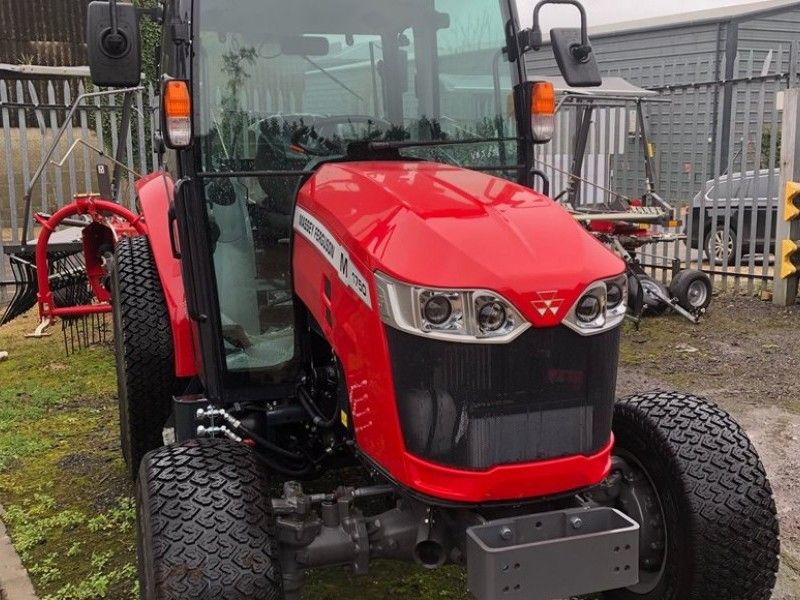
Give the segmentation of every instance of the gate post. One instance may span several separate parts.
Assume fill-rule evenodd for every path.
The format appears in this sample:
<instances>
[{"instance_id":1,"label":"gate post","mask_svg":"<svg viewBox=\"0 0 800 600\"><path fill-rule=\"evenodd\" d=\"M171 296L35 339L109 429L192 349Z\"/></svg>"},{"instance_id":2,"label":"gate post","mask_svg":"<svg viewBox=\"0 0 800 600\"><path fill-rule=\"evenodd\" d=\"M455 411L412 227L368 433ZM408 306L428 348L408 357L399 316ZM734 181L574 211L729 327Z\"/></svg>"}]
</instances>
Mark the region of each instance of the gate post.
<instances>
[{"instance_id":1,"label":"gate post","mask_svg":"<svg viewBox=\"0 0 800 600\"><path fill-rule=\"evenodd\" d=\"M781 278L781 247L784 240L800 240L800 220L788 221L784 216L785 191L787 182L800 180L800 88L792 88L784 91L784 101L783 118L781 134L780 185L778 189L778 203L775 245L775 261L773 283L773 303L780 306L788 306L795 303L798 292L798 274L785 278Z\"/></svg>"}]
</instances>

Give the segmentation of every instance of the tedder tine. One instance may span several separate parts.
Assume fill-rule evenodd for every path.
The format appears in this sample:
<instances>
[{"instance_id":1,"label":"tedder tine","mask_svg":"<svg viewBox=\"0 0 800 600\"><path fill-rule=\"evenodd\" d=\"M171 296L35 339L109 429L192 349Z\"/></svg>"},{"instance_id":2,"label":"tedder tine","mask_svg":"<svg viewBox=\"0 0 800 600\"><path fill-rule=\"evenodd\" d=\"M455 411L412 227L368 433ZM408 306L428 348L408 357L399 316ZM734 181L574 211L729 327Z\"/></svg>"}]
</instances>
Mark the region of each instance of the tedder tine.
<instances>
[{"instance_id":1,"label":"tedder tine","mask_svg":"<svg viewBox=\"0 0 800 600\"><path fill-rule=\"evenodd\" d=\"M21 253L12 253L9 258L14 281L14 294L0 321L0 325L7 323L31 309L36 303L38 289L37 284L35 264Z\"/></svg>"}]
</instances>

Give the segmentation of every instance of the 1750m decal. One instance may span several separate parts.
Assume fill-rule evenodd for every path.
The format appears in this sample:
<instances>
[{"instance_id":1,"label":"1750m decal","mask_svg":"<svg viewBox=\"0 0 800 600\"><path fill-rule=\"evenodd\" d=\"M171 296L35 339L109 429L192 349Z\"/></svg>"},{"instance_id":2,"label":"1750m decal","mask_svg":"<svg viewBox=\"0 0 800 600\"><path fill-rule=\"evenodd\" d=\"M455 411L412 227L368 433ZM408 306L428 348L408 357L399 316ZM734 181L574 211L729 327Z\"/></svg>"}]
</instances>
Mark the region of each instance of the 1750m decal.
<instances>
[{"instance_id":1,"label":"1750m decal","mask_svg":"<svg viewBox=\"0 0 800 600\"><path fill-rule=\"evenodd\" d=\"M337 271L341 280L356 293L363 302L371 308L371 300L367 280L353 264L348 252L322 224L314 216L298 206L295 211L294 226L296 231L311 242Z\"/></svg>"}]
</instances>

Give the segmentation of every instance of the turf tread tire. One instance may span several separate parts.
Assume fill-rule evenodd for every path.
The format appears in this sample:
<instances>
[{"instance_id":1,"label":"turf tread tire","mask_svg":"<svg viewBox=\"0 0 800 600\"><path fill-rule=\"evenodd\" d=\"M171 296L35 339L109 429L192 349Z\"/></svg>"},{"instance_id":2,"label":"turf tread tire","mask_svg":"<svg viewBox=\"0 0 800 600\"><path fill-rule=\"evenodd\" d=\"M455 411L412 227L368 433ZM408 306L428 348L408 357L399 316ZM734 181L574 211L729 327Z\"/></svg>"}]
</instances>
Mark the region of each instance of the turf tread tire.
<instances>
[{"instance_id":1,"label":"turf tread tire","mask_svg":"<svg viewBox=\"0 0 800 600\"><path fill-rule=\"evenodd\" d=\"M626 591L607 593L606 598L662 600L769 600L775 583L780 549L778 520L770 483L755 448L744 432L728 413L705 399L681 393L654 392L624 398L615 405L614 428L617 446L633 454L647 469L656 487L666 514L668 537L667 570L659 587L650 594L639 595Z\"/></svg>"},{"instance_id":2,"label":"turf tread tire","mask_svg":"<svg viewBox=\"0 0 800 600\"><path fill-rule=\"evenodd\" d=\"M139 553L140 590L143 600L214 600L224 598L228 600L281 600L284 596L270 498L268 477L249 448L241 444L219 439L202 439L164 447L149 453L142 461L138 485Z\"/></svg>"},{"instance_id":3,"label":"turf tread tire","mask_svg":"<svg viewBox=\"0 0 800 600\"><path fill-rule=\"evenodd\" d=\"M174 373L174 353L170 319L161 285L148 240L145 236L124 237L117 243L112 271L112 295L119 403L121 445L131 479L135 479L141 459L147 452L163 445L162 430L171 412L172 396L180 391L181 383Z\"/></svg>"}]
</instances>

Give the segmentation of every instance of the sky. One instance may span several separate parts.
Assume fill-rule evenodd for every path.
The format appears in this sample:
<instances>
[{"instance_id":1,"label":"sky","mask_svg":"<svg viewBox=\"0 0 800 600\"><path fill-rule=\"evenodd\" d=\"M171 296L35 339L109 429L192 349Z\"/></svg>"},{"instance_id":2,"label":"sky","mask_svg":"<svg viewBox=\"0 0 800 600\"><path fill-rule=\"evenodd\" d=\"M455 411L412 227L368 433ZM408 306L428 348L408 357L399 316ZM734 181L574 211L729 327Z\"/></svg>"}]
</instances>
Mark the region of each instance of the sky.
<instances>
[{"instance_id":1,"label":"sky","mask_svg":"<svg viewBox=\"0 0 800 600\"><path fill-rule=\"evenodd\" d=\"M589 0L582 0L588 15L590 27L606 24L672 14L750 3L755 0ZM542 9L541 13L543 28L545 32L554 26L575 26L577 13L573 7L550 6ZM525 25L529 25L532 18L532 10L537 0L518 0L521 21Z\"/></svg>"}]
</instances>

